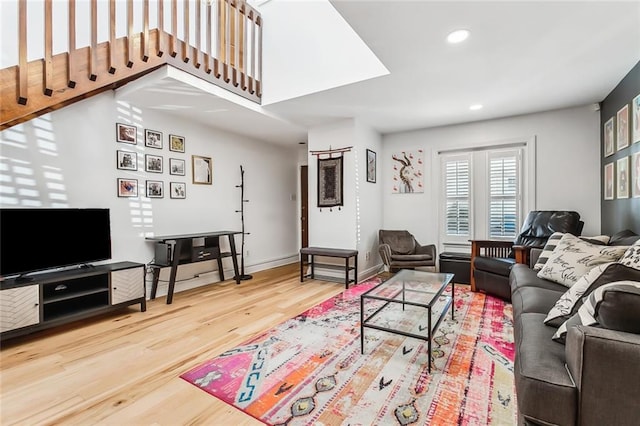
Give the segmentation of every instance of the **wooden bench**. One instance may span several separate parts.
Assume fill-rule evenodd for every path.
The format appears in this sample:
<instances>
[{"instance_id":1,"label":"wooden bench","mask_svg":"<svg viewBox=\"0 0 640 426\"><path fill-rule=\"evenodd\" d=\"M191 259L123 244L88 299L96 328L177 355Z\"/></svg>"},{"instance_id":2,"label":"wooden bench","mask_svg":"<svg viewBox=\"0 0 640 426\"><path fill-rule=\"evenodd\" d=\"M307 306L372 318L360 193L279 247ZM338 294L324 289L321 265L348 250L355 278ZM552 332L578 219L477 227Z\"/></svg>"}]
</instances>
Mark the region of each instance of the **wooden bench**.
<instances>
[{"instance_id":1,"label":"wooden bench","mask_svg":"<svg viewBox=\"0 0 640 426\"><path fill-rule=\"evenodd\" d=\"M344 284L347 289L350 282L357 283L358 271L357 273L358 255L357 250L331 248L311 247L305 247L300 250L300 282L304 282L304 278L316 279L315 268L317 266L329 269L344 269L345 275ZM339 265L315 262L315 256L331 257L336 258L341 258L345 260L344 266ZM309 274L304 275L304 258L306 254L310 257L309 264L311 269ZM328 281L335 281L335 277L323 276L319 276L316 278ZM354 272L353 279L349 279L349 273L352 269ZM350 258L354 258L354 265L350 266Z\"/></svg>"}]
</instances>

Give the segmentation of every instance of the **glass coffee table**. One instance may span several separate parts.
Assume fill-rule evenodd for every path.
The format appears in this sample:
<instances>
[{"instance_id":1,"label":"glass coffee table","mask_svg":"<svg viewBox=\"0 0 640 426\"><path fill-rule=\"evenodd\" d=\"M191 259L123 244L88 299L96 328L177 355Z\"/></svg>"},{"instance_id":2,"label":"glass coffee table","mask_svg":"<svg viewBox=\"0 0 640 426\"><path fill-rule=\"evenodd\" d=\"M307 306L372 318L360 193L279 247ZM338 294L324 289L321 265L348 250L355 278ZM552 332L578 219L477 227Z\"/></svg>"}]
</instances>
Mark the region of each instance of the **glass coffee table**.
<instances>
[{"instance_id":1,"label":"glass coffee table","mask_svg":"<svg viewBox=\"0 0 640 426\"><path fill-rule=\"evenodd\" d=\"M361 343L361 353L364 353L364 346L365 342L364 329L369 328L427 341L429 361L428 371L431 372L432 337L446 315L447 310L451 305L451 317L454 318L454 301L455 293L453 280L454 274L435 273L403 269L387 280L379 284L361 295L360 305ZM380 306L371 313L366 315L366 304L376 303ZM451 295L445 295L445 289L451 283ZM414 322L415 315L422 319Z\"/></svg>"}]
</instances>

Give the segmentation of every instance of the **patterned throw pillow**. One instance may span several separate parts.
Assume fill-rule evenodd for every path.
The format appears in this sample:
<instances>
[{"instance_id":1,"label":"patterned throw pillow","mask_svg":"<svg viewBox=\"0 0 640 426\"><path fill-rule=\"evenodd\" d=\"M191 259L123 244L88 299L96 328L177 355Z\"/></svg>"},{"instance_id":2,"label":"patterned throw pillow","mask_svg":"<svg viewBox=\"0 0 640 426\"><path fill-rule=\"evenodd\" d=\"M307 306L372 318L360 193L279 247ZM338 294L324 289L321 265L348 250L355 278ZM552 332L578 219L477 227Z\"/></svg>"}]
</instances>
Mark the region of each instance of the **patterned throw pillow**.
<instances>
[{"instance_id":1,"label":"patterned throw pillow","mask_svg":"<svg viewBox=\"0 0 640 426\"><path fill-rule=\"evenodd\" d=\"M564 344L567 332L570 327L578 325L589 325L593 326L598 324L598 308L604 297L604 292L615 289L624 291L628 290L632 291L636 289L640 288L640 282L636 281L619 281L604 285L592 292L582 306L578 309L577 313L570 318L561 325L551 339Z\"/></svg>"},{"instance_id":2,"label":"patterned throw pillow","mask_svg":"<svg viewBox=\"0 0 640 426\"><path fill-rule=\"evenodd\" d=\"M561 232L554 232L549 238L535 264L533 270L538 271L543 268L547 261L559 242L565 234ZM578 237L583 240L597 245L600 244L605 245L609 243L610 237L606 235L599 235L601 236L585 237Z\"/></svg>"},{"instance_id":3,"label":"patterned throw pillow","mask_svg":"<svg viewBox=\"0 0 640 426\"><path fill-rule=\"evenodd\" d=\"M634 244L627 249L619 261L622 264L640 270L640 238Z\"/></svg>"},{"instance_id":4,"label":"patterned throw pillow","mask_svg":"<svg viewBox=\"0 0 640 426\"><path fill-rule=\"evenodd\" d=\"M580 278L595 266L605 263L618 261L629 247L627 246L610 246L594 245L575 236L567 233L561 239L547 261L543 268L538 272L537 276L563 285L567 287L571 287Z\"/></svg>"}]
</instances>

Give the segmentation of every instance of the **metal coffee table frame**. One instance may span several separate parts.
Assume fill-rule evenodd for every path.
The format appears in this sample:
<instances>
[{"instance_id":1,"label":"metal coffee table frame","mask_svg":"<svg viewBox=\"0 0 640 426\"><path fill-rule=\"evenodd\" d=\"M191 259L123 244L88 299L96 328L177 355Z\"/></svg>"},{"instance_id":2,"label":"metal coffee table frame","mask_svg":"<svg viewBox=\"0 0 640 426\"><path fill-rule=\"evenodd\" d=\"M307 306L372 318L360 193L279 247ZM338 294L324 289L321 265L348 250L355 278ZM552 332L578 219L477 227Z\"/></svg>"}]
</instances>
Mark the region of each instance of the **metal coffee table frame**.
<instances>
[{"instance_id":1,"label":"metal coffee table frame","mask_svg":"<svg viewBox=\"0 0 640 426\"><path fill-rule=\"evenodd\" d=\"M369 328L427 341L429 359L428 372L431 372L432 337L446 315L447 310L451 305L451 316L454 320L455 285L453 281L454 274L443 274L403 269L389 279L379 284L361 295L360 303L361 353L364 353L364 329ZM428 319L427 336L385 327L369 323L391 303L401 303L404 312L405 305L421 307L426 309ZM451 284L451 297L447 296L447 300L444 307L437 317L435 324L432 318L433 310L436 303L443 294L448 284ZM365 302L368 299L386 302L382 306L375 310L372 314L365 318ZM388 287L399 282L403 283L399 289L390 295L382 296L374 294L382 287ZM431 294L431 298L425 302L416 302L406 298L411 293ZM436 291L427 291L406 287L407 282L417 283L424 282L426 286L432 286ZM400 294L401 298L397 299Z\"/></svg>"}]
</instances>

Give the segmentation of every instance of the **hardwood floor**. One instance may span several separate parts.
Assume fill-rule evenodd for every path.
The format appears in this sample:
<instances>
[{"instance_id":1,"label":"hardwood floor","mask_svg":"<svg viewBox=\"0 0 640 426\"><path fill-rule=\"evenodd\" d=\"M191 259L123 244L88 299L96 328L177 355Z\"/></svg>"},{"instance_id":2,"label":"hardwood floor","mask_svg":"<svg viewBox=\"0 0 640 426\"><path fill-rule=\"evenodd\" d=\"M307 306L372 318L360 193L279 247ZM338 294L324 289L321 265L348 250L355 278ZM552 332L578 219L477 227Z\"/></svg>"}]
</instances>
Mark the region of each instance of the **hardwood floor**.
<instances>
[{"instance_id":1,"label":"hardwood floor","mask_svg":"<svg viewBox=\"0 0 640 426\"><path fill-rule=\"evenodd\" d=\"M256 273L253 279L237 285L231 280L177 293L172 305L166 305L165 296L149 302L147 312L140 312L138 305L117 313L3 342L0 352L0 421L1 425L28 424L101 425L177 425L196 424L219 425L258 425L263 424L179 378L180 374L238 344L261 331L267 329L344 290L344 284L312 280L299 283L298 264L293 264Z\"/></svg>"}]
</instances>

